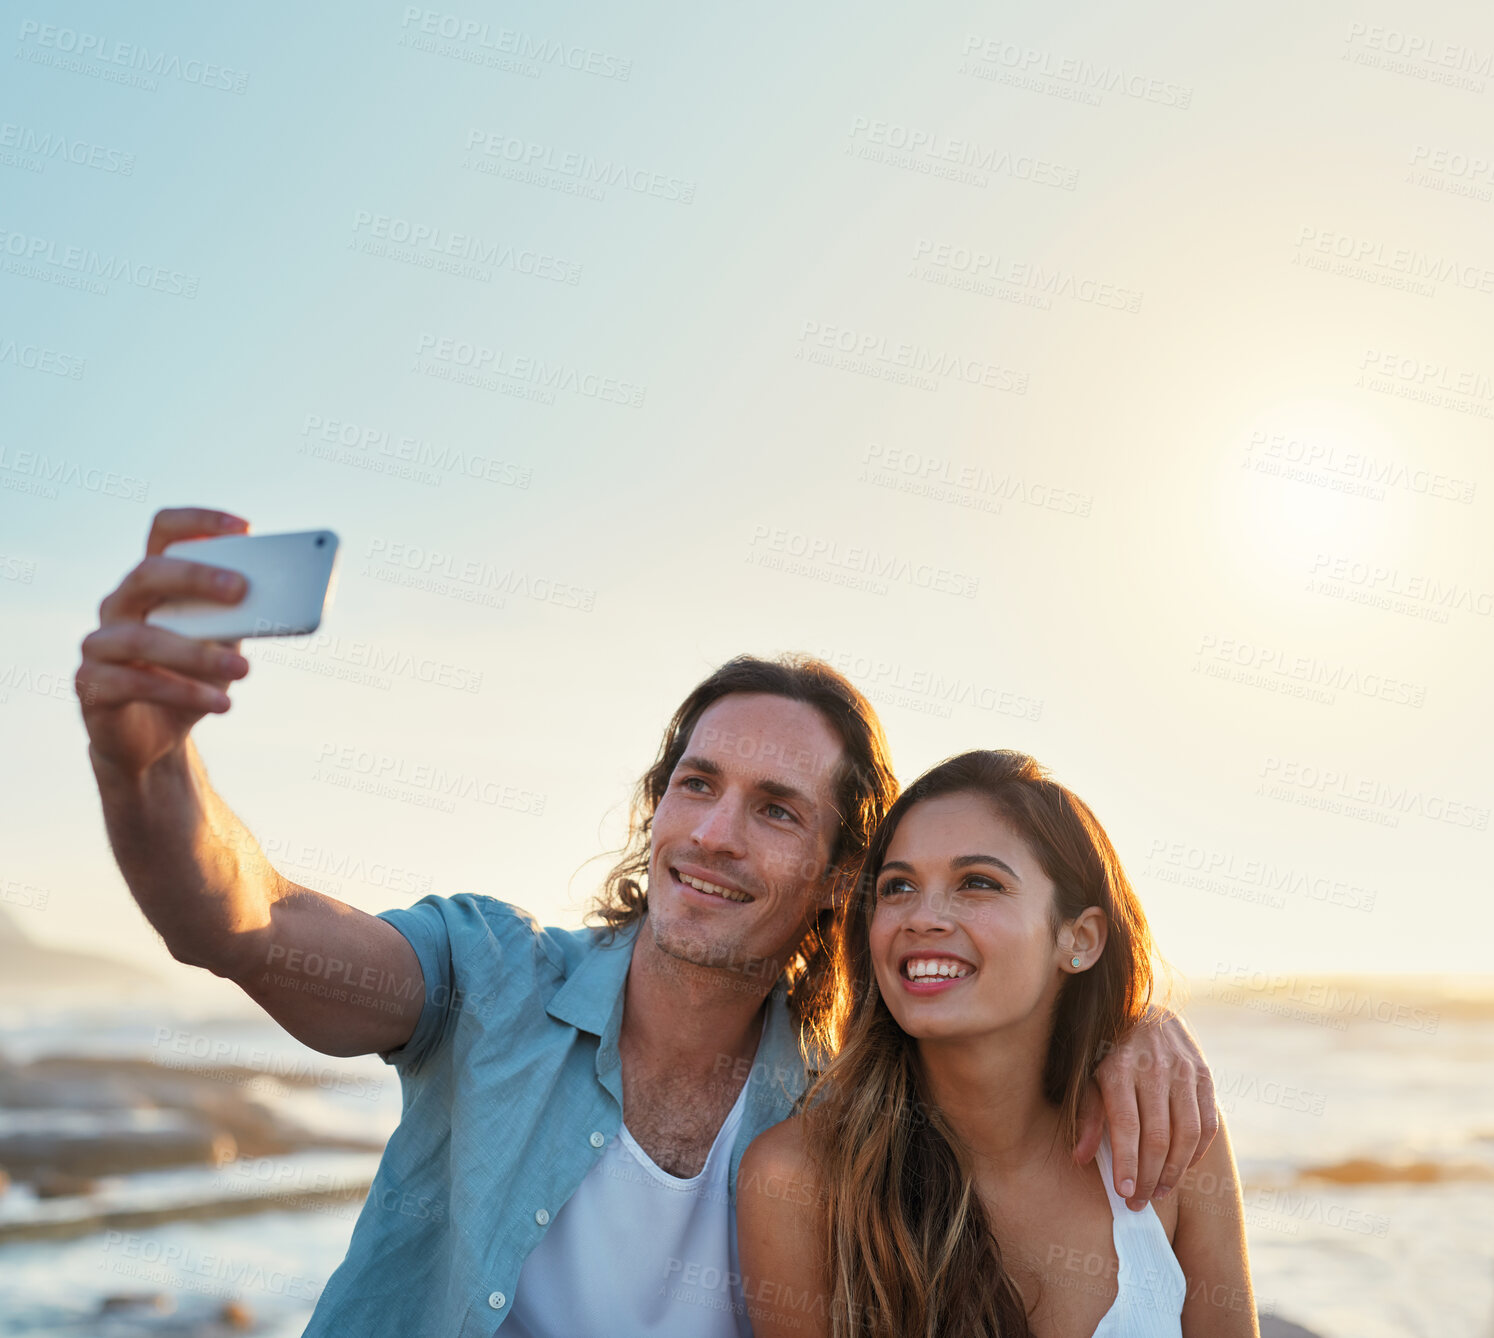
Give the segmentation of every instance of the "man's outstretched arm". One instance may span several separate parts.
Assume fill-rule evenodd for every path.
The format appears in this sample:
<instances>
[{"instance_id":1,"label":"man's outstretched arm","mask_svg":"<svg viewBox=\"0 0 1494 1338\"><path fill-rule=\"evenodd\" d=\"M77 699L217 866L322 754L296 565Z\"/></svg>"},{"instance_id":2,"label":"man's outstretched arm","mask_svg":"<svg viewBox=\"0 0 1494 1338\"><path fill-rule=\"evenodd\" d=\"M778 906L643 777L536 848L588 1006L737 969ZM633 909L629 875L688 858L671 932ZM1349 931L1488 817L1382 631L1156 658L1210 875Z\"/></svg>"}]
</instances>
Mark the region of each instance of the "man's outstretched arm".
<instances>
[{"instance_id":1,"label":"man's outstretched arm","mask_svg":"<svg viewBox=\"0 0 1494 1338\"><path fill-rule=\"evenodd\" d=\"M1078 1163L1087 1164L1098 1151L1103 1127L1108 1124L1116 1191L1138 1212L1154 1197L1163 1197L1179 1184L1183 1173L1205 1155L1219 1128L1212 1077L1196 1040L1178 1015L1153 1009L1100 1063L1081 1108L1080 1136L1073 1155Z\"/></svg>"},{"instance_id":2,"label":"man's outstretched arm","mask_svg":"<svg viewBox=\"0 0 1494 1338\"><path fill-rule=\"evenodd\" d=\"M189 732L203 714L228 710L227 687L249 668L236 649L174 633L143 621L146 611L167 599L210 598L233 604L244 594L241 576L227 590L214 584L216 568L162 554L165 545L180 539L248 530L242 519L193 507L158 511L149 536L146 556L100 604L100 626L84 639L76 684L111 847L132 894L175 958L236 982L290 1034L323 1054L349 1055L398 1049L412 1036L426 995L415 950L393 925L279 876L243 823L214 792ZM327 978L329 962L340 964L335 986Z\"/></svg>"}]
</instances>

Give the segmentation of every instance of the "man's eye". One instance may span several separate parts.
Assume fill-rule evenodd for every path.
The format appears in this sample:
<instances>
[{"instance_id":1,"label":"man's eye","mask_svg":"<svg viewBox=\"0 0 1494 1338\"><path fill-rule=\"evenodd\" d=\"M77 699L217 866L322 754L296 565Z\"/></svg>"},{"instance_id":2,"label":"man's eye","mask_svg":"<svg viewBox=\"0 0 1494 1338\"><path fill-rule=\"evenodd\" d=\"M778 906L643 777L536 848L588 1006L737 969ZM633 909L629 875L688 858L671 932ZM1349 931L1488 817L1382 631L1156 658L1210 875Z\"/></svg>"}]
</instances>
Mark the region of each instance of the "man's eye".
<instances>
[{"instance_id":1,"label":"man's eye","mask_svg":"<svg viewBox=\"0 0 1494 1338\"><path fill-rule=\"evenodd\" d=\"M680 783L682 787L689 788L694 785L698 785L705 789L706 783L702 778L697 776L686 776Z\"/></svg>"},{"instance_id":2,"label":"man's eye","mask_svg":"<svg viewBox=\"0 0 1494 1338\"><path fill-rule=\"evenodd\" d=\"M770 816L793 819L795 815L781 805L775 804L770 804L766 806Z\"/></svg>"}]
</instances>

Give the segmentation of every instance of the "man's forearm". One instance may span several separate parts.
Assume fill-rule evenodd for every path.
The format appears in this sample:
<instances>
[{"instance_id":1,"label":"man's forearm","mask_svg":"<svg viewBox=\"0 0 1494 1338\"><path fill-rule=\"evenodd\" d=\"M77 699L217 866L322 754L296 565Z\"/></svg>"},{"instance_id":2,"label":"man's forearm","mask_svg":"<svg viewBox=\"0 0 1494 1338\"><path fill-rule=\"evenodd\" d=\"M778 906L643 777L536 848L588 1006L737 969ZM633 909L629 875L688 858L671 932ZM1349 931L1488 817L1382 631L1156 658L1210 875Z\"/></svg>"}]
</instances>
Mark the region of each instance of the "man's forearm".
<instances>
[{"instance_id":1,"label":"man's forearm","mask_svg":"<svg viewBox=\"0 0 1494 1338\"><path fill-rule=\"evenodd\" d=\"M181 750L140 775L122 772L89 750L99 788L106 827L118 865L137 903L177 960L231 976L256 930L264 930L281 881L256 841L213 789L190 736Z\"/></svg>"}]
</instances>

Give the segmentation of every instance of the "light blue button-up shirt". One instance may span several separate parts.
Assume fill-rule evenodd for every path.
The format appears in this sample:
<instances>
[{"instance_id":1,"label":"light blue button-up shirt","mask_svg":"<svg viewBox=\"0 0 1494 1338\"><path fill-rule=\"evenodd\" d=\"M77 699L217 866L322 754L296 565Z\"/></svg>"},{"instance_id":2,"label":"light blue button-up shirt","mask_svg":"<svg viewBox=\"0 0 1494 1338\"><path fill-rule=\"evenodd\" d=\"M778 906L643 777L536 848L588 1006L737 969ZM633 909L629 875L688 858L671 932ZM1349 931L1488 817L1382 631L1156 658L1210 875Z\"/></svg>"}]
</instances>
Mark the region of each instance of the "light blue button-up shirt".
<instances>
[{"instance_id":1,"label":"light blue button-up shirt","mask_svg":"<svg viewBox=\"0 0 1494 1338\"><path fill-rule=\"evenodd\" d=\"M605 946L601 930L543 928L525 911L494 898L464 893L450 898L427 896L413 906L380 914L412 943L424 975L426 998L415 1030L404 1047L380 1055L400 1073L404 1106L352 1234L349 1250L322 1293L303 1338L489 1338L510 1314L522 1263L622 1125L622 1087L618 1047L624 985L638 926L622 930ZM782 980L769 995L767 1016L747 1087L747 1104L730 1162L730 1200L734 1210L739 1159L755 1135L788 1115L807 1078ZM647 1225L619 1222L620 1233ZM617 1333L629 1332L621 1315Z\"/></svg>"}]
</instances>

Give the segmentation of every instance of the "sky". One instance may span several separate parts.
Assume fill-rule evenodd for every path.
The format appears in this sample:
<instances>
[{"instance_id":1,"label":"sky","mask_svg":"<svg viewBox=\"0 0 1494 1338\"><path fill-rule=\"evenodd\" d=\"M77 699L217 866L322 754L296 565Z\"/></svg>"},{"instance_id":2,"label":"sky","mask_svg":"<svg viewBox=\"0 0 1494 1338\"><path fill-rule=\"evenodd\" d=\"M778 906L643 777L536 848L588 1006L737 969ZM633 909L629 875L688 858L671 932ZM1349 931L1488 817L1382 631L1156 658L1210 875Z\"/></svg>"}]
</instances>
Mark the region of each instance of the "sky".
<instances>
[{"instance_id":1,"label":"sky","mask_svg":"<svg viewBox=\"0 0 1494 1338\"><path fill-rule=\"evenodd\" d=\"M877 705L901 780L972 746L1028 750L1090 803L1118 846L1167 960L1184 975L1487 972L1493 563L1486 538L1494 495L1494 19L1485 5L1268 4L1225 13L1174 3L977 6L550 7L518 1L458 8L381 4L130 11L86 3L11 10L0 99L0 690L0 901L32 937L180 974L129 897L104 831L72 678L101 600L139 560L156 510L190 504L233 510L262 533L331 528L342 540L334 595L315 635L245 642L252 672L194 733L214 785L285 875L371 911L468 890L522 904L546 924L578 925L672 709L730 655L810 651L845 672Z\"/></svg>"}]
</instances>

